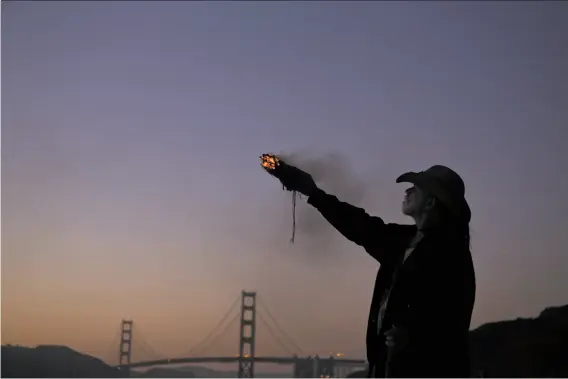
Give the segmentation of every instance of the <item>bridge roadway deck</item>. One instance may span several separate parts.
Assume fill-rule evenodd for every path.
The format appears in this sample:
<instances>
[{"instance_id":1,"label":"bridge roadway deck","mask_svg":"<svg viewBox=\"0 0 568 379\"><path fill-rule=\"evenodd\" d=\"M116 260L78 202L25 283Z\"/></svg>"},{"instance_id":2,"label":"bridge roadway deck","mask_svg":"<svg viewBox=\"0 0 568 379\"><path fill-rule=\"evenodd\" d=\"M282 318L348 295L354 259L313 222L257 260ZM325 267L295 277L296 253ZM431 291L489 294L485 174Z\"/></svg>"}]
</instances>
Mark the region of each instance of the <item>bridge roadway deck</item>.
<instances>
[{"instance_id":1,"label":"bridge roadway deck","mask_svg":"<svg viewBox=\"0 0 568 379\"><path fill-rule=\"evenodd\" d=\"M132 368L165 365L195 363L226 363L237 362L242 358L233 356L234 357L196 357L180 358L164 359L131 363L128 365L122 365L121 368ZM253 360L258 363L292 364L307 359L300 357L256 357L252 358L245 358L245 360ZM366 364L365 360L330 358L319 357L320 360L328 360L332 359L336 364L345 365L361 365Z\"/></svg>"}]
</instances>

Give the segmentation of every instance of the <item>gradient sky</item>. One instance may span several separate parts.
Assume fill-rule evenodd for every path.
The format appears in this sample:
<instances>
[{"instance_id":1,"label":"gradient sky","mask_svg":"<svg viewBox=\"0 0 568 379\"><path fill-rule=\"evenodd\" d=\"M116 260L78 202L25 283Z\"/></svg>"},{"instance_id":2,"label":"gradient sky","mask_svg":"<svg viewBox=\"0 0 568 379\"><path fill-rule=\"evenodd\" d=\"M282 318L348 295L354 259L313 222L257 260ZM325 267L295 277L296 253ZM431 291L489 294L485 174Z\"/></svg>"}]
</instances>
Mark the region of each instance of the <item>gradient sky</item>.
<instances>
[{"instance_id":1,"label":"gradient sky","mask_svg":"<svg viewBox=\"0 0 568 379\"><path fill-rule=\"evenodd\" d=\"M393 182L399 173L445 163L463 175L472 212L473 251L479 285L473 327L489 321L537 315L544 307L568 303L568 149L568 4L564 2L453 3L389 2L302 3L222 2L2 2L2 343L61 344L103 357L116 358L119 320L132 316L144 339L159 352L173 357L183 353L205 336L244 288L257 291L284 329L292 335L307 355L338 350L352 357L363 357L366 320L377 264L360 249L333 232L304 201L299 202L297 243L290 246L291 196L259 168L258 155L268 151L334 153L341 167L322 188L340 194L391 222L411 222L399 213L404 187ZM237 354L238 329L236 324L207 355ZM285 355L260 323L257 353ZM148 357L138 349L134 360Z\"/></svg>"}]
</instances>

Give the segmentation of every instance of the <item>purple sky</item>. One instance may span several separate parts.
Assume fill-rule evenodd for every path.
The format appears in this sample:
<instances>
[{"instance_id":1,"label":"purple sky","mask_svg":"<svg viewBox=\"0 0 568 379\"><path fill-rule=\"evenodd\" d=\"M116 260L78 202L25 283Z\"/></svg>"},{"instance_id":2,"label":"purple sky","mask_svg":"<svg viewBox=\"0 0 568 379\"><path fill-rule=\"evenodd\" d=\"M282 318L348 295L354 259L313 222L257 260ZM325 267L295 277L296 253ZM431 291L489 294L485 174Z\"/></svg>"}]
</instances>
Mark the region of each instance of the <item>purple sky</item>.
<instances>
[{"instance_id":1,"label":"purple sky","mask_svg":"<svg viewBox=\"0 0 568 379\"><path fill-rule=\"evenodd\" d=\"M178 356L207 334L243 288L255 290L307 354L341 351L353 357L363 357L366 320L377 264L360 249L328 230L304 202L299 203L297 244L289 246L291 211L290 197L259 166L259 153L313 149L319 154L336 153L348 159L365 192L355 202L391 222L411 222L399 213L404 187L393 182L398 174L440 163L450 166L463 176L473 214L472 239L479 288L473 326L500 319L533 316L547 306L568 303L568 151L568 4L564 2L453 3L413 2L275 3L249 2L45 2L2 3L2 343L63 344L101 356L110 348L112 358L118 347L111 345L122 317L133 317L145 338L157 351ZM257 354L286 354L259 325ZM237 325L214 349L203 354L237 354ZM351 196L342 179L321 187Z\"/></svg>"}]
</instances>

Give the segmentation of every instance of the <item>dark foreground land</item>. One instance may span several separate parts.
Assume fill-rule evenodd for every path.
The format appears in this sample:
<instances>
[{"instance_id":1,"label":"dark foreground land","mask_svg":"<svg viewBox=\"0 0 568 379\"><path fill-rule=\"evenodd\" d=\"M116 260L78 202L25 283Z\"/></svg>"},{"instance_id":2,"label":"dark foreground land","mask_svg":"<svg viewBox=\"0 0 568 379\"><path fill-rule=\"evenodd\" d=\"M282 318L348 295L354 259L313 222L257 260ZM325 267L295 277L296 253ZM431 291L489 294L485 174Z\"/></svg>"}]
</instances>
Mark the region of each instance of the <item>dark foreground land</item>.
<instances>
[{"instance_id":1,"label":"dark foreground land","mask_svg":"<svg viewBox=\"0 0 568 379\"><path fill-rule=\"evenodd\" d=\"M535 319L521 319L485 324L471 332L471 348L473 376L500 377L568 377L568 305L561 307L547 308ZM33 348L6 345L1 348L1 377L57 377L61 378L82 377L114 378L123 376L119 370L106 364L99 359L79 353L67 347L57 346L40 346ZM131 376L146 377L236 377L236 373L218 372L201 367L177 369L162 367L142 373L131 372Z\"/></svg>"}]
</instances>

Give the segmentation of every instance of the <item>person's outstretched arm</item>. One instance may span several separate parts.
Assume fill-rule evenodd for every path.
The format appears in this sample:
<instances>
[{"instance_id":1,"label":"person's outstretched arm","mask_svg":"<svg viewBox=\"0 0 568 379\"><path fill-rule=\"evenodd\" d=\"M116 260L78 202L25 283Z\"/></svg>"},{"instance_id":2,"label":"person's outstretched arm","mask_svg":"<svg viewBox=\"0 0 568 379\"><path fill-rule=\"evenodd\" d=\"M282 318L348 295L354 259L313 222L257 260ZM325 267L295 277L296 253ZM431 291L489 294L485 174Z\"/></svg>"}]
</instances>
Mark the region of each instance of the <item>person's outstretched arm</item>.
<instances>
[{"instance_id":1,"label":"person's outstretched arm","mask_svg":"<svg viewBox=\"0 0 568 379\"><path fill-rule=\"evenodd\" d=\"M289 165L269 155L261 156L263 167L270 173L279 179L285 188L291 191L295 191L308 196L308 203L315 207L340 233L353 242L365 248L367 252L382 264L386 263L397 251L402 251L404 246L416 232L416 227L409 225L385 224L381 218L370 216L362 209L340 201L333 195L326 194L323 190L319 189L311 175L297 167ZM279 163L275 167L266 166L269 160Z\"/></svg>"},{"instance_id":2,"label":"person's outstretched arm","mask_svg":"<svg viewBox=\"0 0 568 379\"><path fill-rule=\"evenodd\" d=\"M393 250L409 240L416 233L416 227L411 225L387 224L380 218L367 214L365 210L341 201L335 196L325 193L322 189L316 188L309 194L308 203L315 207L331 225L335 227L342 235L351 241L361 246L373 257L382 264L390 258L389 253L393 253Z\"/></svg>"}]
</instances>

